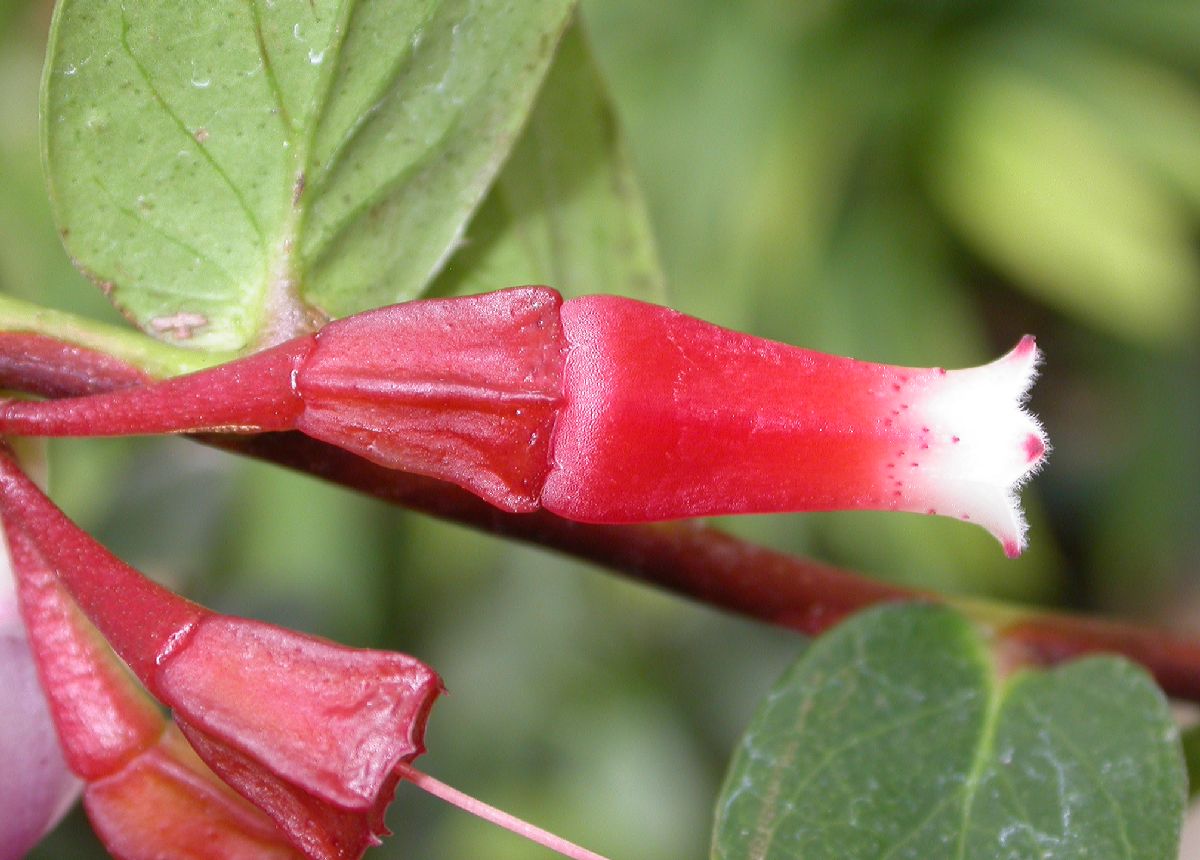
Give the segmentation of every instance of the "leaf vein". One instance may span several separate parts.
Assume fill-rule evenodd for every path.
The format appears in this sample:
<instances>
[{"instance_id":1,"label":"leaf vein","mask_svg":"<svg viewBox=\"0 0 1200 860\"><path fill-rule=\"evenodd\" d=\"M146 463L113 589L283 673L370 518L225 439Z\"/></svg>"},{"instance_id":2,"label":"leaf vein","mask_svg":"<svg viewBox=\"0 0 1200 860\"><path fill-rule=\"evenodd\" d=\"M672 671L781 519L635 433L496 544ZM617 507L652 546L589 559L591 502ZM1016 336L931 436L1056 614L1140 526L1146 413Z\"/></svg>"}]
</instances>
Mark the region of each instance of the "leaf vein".
<instances>
[{"instance_id":1,"label":"leaf vein","mask_svg":"<svg viewBox=\"0 0 1200 860\"><path fill-rule=\"evenodd\" d=\"M367 101L368 107L357 115L320 166L312 171L313 175L309 179L314 188L322 186L333 173L342 160L345 153L366 127L370 125L373 118L379 115L380 108L395 90L395 84L400 75L405 63L413 55L412 41L407 40L404 48L397 52L394 60L372 95ZM418 30L425 28L434 17L440 4L434 3L418 26Z\"/></svg>"},{"instance_id":2,"label":"leaf vein","mask_svg":"<svg viewBox=\"0 0 1200 860\"><path fill-rule=\"evenodd\" d=\"M266 42L262 26L262 18L258 0L248 0L252 18L256 47L263 66L264 75L276 106L277 113L287 138L291 139L294 135L294 127L291 118L284 101L282 92Z\"/></svg>"},{"instance_id":3,"label":"leaf vein","mask_svg":"<svg viewBox=\"0 0 1200 860\"><path fill-rule=\"evenodd\" d=\"M399 187L433 160L440 151L440 146L453 135L457 128L462 113L458 110L452 120L434 142L416 159L409 162L394 174L379 183L371 194L365 196L341 219L335 223L310 247L305 249L307 258L313 266L319 264L348 230L377 206L387 201Z\"/></svg>"},{"instance_id":4,"label":"leaf vein","mask_svg":"<svg viewBox=\"0 0 1200 860\"><path fill-rule=\"evenodd\" d=\"M974 696L973 691L967 690L952 699L935 706L918 710L890 722L878 725L870 731L860 734L838 746L828 749L822 757L797 785L792 788L790 793L794 796L800 793L841 755L864 743L916 722L948 712L956 710L963 704L970 701ZM767 838L762 856L769 856L769 849L783 821L777 818Z\"/></svg>"},{"instance_id":5,"label":"leaf vein","mask_svg":"<svg viewBox=\"0 0 1200 860\"><path fill-rule=\"evenodd\" d=\"M215 159L206 147L202 146L180 117L170 105L154 83L149 71L136 56L129 42L130 23L128 18L125 3L121 8L121 45L123 51L132 63L157 104L172 121L181 134L187 139L188 143L212 169L227 187L236 199L250 227L261 241L265 241L263 231L253 211L241 191Z\"/></svg>"},{"instance_id":6,"label":"leaf vein","mask_svg":"<svg viewBox=\"0 0 1200 860\"><path fill-rule=\"evenodd\" d=\"M317 132L326 114L334 82L337 77L337 69L340 62L347 35L353 24L356 13L360 7L357 0L344 0L340 7L340 20L335 24L333 40L326 49L326 56L317 87L314 90L307 120L307 131L303 145L304 149L300 160L308 183L312 183L313 179L309 174L313 173L311 160L313 148Z\"/></svg>"},{"instance_id":7,"label":"leaf vein","mask_svg":"<svg viewBox=\"0 0 1200 860\"><path fill-rule=\"evenodd\" d=\"M1032 719L1040 725L1074 756L1080 767L1086 771L1100 794L1111 808L1120 840L1125 852L1125 856L1131 858L1135 856L1135 851L1129 837L1126 819L1122 806L1110 793L1107 783L1090 763L1090 761L1077 744L1052 721L1047 719L1032 703L1026 702L1023 707Z\"/></svg>"},{"instance_id":8,"label":"leaf vein","mask_svg":"<svg viewBox=\"0 0 1200 860\"><path fill-rule=\"evenodd\" d=\"M222 275L232 284L236 282L232 275L219 264L199 249L148 219L144 214L119 202L104 184L97 179L96 184L115 209L122 214L138 222L167 242L187 252ZM223 296L198 294L189 290L178 294L212 300L221 300ZM158 292L170 295L172 292L159 287Z\"/></svg>"},{"instance_id":9,"label":"leaf vein","mask_svg":"<svg viewBox=\"0 0 1200 860\"><path fill-rule=\"evenodd\" d=\"M995 676L995 670L992 666L992 675L989 686L983 725L981 726L979 742L963 787L963 809L960 826L960 832L956 855L957 860L965 860L969 827L975 799L993 747L1002 701L1001 683Z\"/></svg>"}]
</instances>

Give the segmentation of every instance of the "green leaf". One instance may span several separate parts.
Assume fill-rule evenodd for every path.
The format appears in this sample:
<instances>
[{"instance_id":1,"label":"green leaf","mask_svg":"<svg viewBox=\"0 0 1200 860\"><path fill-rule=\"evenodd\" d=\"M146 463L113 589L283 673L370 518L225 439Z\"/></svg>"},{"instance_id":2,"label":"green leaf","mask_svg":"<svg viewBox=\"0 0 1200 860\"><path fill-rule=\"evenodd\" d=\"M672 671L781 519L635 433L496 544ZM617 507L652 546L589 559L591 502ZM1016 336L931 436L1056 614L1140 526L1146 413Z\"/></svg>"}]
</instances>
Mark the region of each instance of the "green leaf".
<instances>
[{"instance_id":1,"label":"green leaf","mask_svg":"<svg viewBox=\"0 0 1200 860\"><path fill-rule=\"evenodd\" d=\"M1163 696L1142 671L1117 658L1091 658L1047 672L1024 671L1000 678L982 636L962 617L940 606L888 606L857 615L815 642L766 697L734 757L717 809L713 858L872 858L936 860L940 858L1137 858L1167 860L1176 854L1185 796L1185 778L1178 737Z\"/></svg>"},{"instance_id":2,"label":"green leaf","mask_svg":"<svg viewBox=\"0 0 1200 860\"><path fill-rule=\"evenodd\" d=\"M397 4L388 0L159 0L62 0L56 11L43 89L43 129L52 203L68 249L78 263L139 325L151 333L211 349L243 349L283 339L323 316L339 316L421 294L449 254L517 137L573 7L573 0L427 0Z\"/></svg>"},{"instance_id":3,"label":"green leaf","mask_svg":"<svg viewBox=\"0 0 1200 860\"><path fill-rule=\"evenodd\" d=\"M603 292L661 301L665 296L665 280L653 241L645 205L614 113L580 27L576 24L564 36L528 124L497 181L467 231L463 246L451 259L434 289L440 294L481 292L518 284L546 283L569 295Z\"/></svg>"}]
</instances>

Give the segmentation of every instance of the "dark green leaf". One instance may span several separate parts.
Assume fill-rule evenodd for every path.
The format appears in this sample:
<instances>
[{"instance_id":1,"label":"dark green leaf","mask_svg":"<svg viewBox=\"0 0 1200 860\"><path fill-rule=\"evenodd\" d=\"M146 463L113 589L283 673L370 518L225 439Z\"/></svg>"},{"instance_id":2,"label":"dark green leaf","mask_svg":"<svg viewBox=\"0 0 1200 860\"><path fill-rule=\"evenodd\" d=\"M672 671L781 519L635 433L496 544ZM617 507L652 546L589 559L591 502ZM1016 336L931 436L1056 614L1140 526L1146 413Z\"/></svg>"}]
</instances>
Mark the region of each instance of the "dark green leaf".
<instances>
[{"instance_id":1,"label":"dark green leaf","mask_svg":"<svg viewBox=\"0 0 1200 860\"><path fill-rule=\"evenodd\" d=\"M153 333L208 348L241 349L286 337L321 315L338 316L420 294L429 285L504 161L528 112L573 6L573 0L428 0L398 4L384 0L233 0L137 3L120 0L64 0L56 10L44 86L43 123L51 192L59 227L74 258L140 326Z\"/></svg>"},{"instance_id":2,"label":"dark green leaf","mask_svg":"<svg viewBox=\"0 0 1200 860\"><path fill-rule=\"evenodd\" d=\"M1167 860L1175 855L1183 809L1185 780L1178 738L1163 696L1142 671L1116 658L1091 658L1048 672L1023 671L1000 678L983 638L964 618L942 607L911 605L886 607L861 614L816 641L767 696L735 756L718 805L713 852L714 858L852 858L934 860L941 858L1137 858Z\"/></svg>"}]
</instances>

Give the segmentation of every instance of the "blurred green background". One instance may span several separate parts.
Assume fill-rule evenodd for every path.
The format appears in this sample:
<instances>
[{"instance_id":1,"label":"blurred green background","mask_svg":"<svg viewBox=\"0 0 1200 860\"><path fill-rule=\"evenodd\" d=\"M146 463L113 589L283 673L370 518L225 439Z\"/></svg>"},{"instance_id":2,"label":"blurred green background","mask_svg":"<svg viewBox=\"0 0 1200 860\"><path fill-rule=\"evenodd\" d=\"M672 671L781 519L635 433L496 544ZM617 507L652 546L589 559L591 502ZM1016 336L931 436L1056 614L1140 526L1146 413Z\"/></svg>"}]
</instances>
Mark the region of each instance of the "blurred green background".
<instances>
[{"instance_id":1,"label":"blurred green background","mask_svg":"<svg viewBox=\"0 0 1200 860\"><path fill-rule=\"evenodd\" d=\"M902 582L941 590L1120 614L1200 634L1200 380L1196 332L1200 287L1200 5L1190 0L927 0L788 2L584 0L590 37L628 135L654 220L675 307L730 327L865 359L915 365L966 365L988 360L1034 331L1048 357L1032 402L1056 446L1046 471L1023 493L1031 521L1032 550L1012 563L983 531L940 519L866 514L741 518L726 525L755 540ZM434 710L423 767L449 783L615 858L694 858L706 854L711 809L728 755L762 693L802 646L801 639L648 590L562 558L393 510L306 479L177 440L58 442L53 447L53 495L79 522L124 558L203 602L361 645L394 647L422 658L442 673L451 692ZM38 80L50 8L46 0L0 0L0 290L110 320L117 316L67 262L51 225L39 168L36 115ZM550 855L402 786L389 822L397 834L371 857L522 858ZM42 858L104 856L77 812L35 854Z\"/></svg>"}]
</instances>

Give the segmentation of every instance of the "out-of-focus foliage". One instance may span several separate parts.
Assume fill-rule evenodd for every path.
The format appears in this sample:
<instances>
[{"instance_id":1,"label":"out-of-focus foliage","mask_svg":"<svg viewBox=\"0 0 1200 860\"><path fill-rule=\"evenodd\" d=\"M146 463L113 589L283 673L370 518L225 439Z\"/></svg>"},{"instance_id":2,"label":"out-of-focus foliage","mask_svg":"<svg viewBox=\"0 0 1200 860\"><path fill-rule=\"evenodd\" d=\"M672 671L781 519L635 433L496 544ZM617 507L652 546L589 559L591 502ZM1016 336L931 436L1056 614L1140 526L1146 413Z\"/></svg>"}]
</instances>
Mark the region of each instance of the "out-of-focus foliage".
<instances>
[{"instance_id":1,"label":"out-of-focus foliage","mask_svg":"<svg viewBox=\"0 0 1200 860\"><path fill-rule=\"evenodd\" d=\"M1196 346L1200 159L1200 6L1188 0L942 0L938 2L770 2L585 0L588 31L638 165L675 306L733 328L869 359L918 365L964 365L987 359L1033 330L1049 358L1033 399L1057 449L1029 491L1033 550L1016 563L1003 559L985 533L933 518L860 514L745 518L729 525L758 540L921 586L1131 613L1200 631L1200 445L1200 366ZM451 689L430 720L428 771L613 857L702 857L724 765L756 702L798 650L795 636L715 614L548 555L396 512L310 481L173 440L62 442L54 446L53 490L68 512L122 556L205 602L355 643L400 648L436 666ZM0 289L46 304L116 318L97 291L71 270L51 226L38 160L36 94L49 7L47 0L5 0L0 15ZM529 846L403 788L390 823L399 834L377 856L518 858L531 856ZM37 855L101 857L78 814Z\"/></svg>"}]
</instances>

